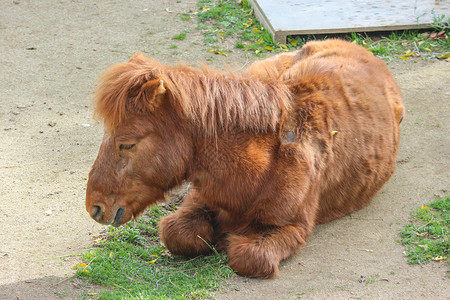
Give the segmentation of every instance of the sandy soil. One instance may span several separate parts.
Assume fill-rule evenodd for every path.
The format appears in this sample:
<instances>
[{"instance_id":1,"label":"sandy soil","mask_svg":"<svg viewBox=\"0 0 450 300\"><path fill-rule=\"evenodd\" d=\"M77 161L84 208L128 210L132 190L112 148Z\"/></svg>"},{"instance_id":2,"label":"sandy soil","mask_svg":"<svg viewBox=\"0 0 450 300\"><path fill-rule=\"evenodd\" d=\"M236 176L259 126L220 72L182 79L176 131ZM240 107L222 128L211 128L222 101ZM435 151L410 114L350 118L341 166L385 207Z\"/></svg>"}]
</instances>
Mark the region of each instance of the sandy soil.
<instances>
[{"instance_id":1,"label":"sandy soil","mask_svg":"<svg viewBox=\"0 0 450 300\"><path fill-rule=\"evenodd\" d=\"M142 51L165 63L184 61L194 64L204 60L222 70L224 60L236 70L255 59L235 49L227 58L208 53L202 45L202 37L194 21L182 21L177 14L196 10L195 0L125 1L48 0L42 1L9 0L2 2L0 12L0 242L0 299L76 299L82 292L96 290L73 278L71 267L80 261L79 255L91 247L93 238L105 228L91 220L84 208L84 195L88 172L96 156L102 137L102 126L93 122L90 101L96 77L105 69L114 63L125 61L135 52ZM448 267L445 263L434 263L424 266L409 266L402 253L405 249L396 242L399 231L408 221L412 210L448 192L450 156L449 112L449 61L425 61L419 58L389 64L403 91L408 114L401 128L402 133L398 167L393 177L368 207L348 217L317 227L307 246L298 254L282 264L279 278L272 280L252 280L236 277L229 282L216 299L361 299L442 299L450 295L450 285L445 273ZM187 38L183 41L172 40L171 36L187 31Z\"/></svg>"}]
</instances>

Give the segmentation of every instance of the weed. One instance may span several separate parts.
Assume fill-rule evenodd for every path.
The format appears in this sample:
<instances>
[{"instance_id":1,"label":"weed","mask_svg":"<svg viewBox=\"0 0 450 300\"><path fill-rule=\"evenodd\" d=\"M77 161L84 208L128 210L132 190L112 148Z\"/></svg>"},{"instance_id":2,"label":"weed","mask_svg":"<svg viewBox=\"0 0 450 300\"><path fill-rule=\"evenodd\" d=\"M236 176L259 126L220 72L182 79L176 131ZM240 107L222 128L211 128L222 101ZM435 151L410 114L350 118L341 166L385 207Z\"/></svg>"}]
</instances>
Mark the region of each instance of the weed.
<instances>
[{"instance_id":1,"label":"weed","mask_svg":"<svg viewBox=\"0 0 450 300\"><path fill-rule=\"evenodd\" d=\"M186 38L186 33L179 33L181 34L174 35L172 38L172 39L183 40Z\"/></svg>"},{"instance_id":2,"label":"weed","mask_svg":"<svg viewBox=\"0 0 450 300\"><path fill-rule=\"evenodd\" d=\"M366 286L370 284L372 284L376 282L376 279L372 277L369 278L368 277L365 281L365 284Z\"/></svg>"},{"instance_id":3,"label":"weed","mask_svg":"<svg viewBox=\"0 0 450 300\"><path fill-rule=\"evenodd\" d=\"M208 46L218 48L217 43L230 39L234 40L235 48L253 52L256 54L277 51L288 50L289 46L280 44L274 42L269 31L264 28L256 18L250 5L247 0L238 1L224 0L201 0L196 3L200 10L197 14L197 20L200 22L197 28L203 31L205 36L204 41Z\"/></svg>"},{"instance_id":4,"label":"weed","mask_svg":"<svg viewBox=\"0 0 450 300\"><path fill-rule=\"evenodd\" d=\"M245 47L245 46L242 42L238 42L235 44L235 48L240 49L246 48Z\"/></svg>"},{"instance_id":5,"label":"weed","mask_svg":"<svg viewBox=\"0 0 450 300\"><path fill-rule=\"evenodd\" d=\"M405 254L408 258L408 262L412 264L417 264L426 263L432 260L439 261L446 260L450 250L449 234L450 214L450 195L439 199L426 206L423 206L412 214L414 218L401 233L401 243L406 246Z\"/></svg>"},{"instance_id":6,"label":"weed","mask_svg":"<svg viewBox=\"0 0 450 300\"><path fill-rule=\"evenodd\" d=\"M179 16L181 20L186 21L193 19L192 18L192 16L190 14L186 13L181 13Z\"/></svg>"},{"instance_id":7,"label":"weed","mask_svg":"<svg viewBox=\"0 0 450 300\"><path fill-rule=\"evenodd\" d=\"M433 9L432 11L433 19L433 23L429 25L436 31L442 31L449 32L450 30L450 17L446 17L446 15L437 15Z\"/></svg>"},{"instance_id":8,"label":"weed","mask_svg":"<svg viewBox=\"0 0 450 300\"><path fill-rule=\"evenodd\" d=\"M174 49L179 47L178 46L174 44L170 44L169 47L170 49Z\"/></svg>"},{"instance_id":9,"label":"weed","mask_svg":"<svg viewBox=\"0 0 450 300\"><path fill-rule=\"evenodd\" d=\"M194 299L211 297L211 292L219 289L221 281L231 276L233 272L226 264L226 255L219 253L209 256L203 256L190 259L186 259L179 257L173 257L158 243L157 224L160 218L170 212L159 206L154 206L145 215L133 224L128 224L118 228L111 228L107 239L104 239L101 245L84 254L83 258L88 264L77 264L77 275L85 279L110 288L110 290L98 292L100 299L176 299L185 298Z\"/></svg>"}]
</instances>

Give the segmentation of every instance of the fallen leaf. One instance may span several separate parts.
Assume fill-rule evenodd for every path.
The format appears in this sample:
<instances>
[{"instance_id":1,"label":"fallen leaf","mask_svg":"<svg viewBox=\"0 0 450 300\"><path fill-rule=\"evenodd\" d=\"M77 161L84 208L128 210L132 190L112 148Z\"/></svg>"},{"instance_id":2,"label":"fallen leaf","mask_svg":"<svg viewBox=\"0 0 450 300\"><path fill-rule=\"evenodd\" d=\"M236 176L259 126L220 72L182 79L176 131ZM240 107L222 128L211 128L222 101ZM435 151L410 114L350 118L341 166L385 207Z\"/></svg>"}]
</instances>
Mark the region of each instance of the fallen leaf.
<instances>
[{"instance_id":1,"label":"fallen leaf","mask_svg":"<svg viewBox=\"0 0 450 300\"><path fill-rule=\"evenodd\" d=\"M369 252L371 253L375 251L371 249L366 249L358 248L357 250Z\"/></svg>"},{"instance_id":2,"label":"fallen leaf","mask_svg":"<svg viewBox=\"0 0 450 300\"><path fill-rule=\"evenodd\" d=\"M412 51L408 50L406 53L400 56L401 59L406 60L409 58L407 57L414 56L420 56L420 54L418 54Z\"/></svg>"},{"instance_id":3,"label":"fallen leaf","mask_svg":"<svg viewBox=\"0 0 450 300\"><path fill-rule=\"evenodd\" d=\"M438 56L436 56L436 58L441 59L445 59L450 58L450 53L446 53Z\"/></svg>"},{"instance_id":4,"label":"fallen leaf","mask_svg":"<svg viewBox=\"0 0 450 300\"><path fill-rule=\"evenodd\" d=\"M274 48L270 46L265 46L264 49L270 51L274 51Z\"/></svg>"},{"instance_id":5,"label":"fallen leaf","mask_svg":"<svg viewBox=\"0 0 450 300\"><path fill-rule=\"evenodd\" d=\"M331 135L333 136L337 134L338 133L340 132L338 131L333 130L332 132L331 130Z\"/></svg>"},{"instance_id":6,"label":"fallen leaf","mask_svg":"<svg viewBox=\"0 0 450 300\"><path fill-rule=\"evenodd\" d=\"M261 29L260 31L255 25L253 28L253 33L257 34L262 33Z\"/></svg>"},{"instance_id":7,"label":"fallen leaf","mask_svg":"<svg viewBox=\"0 0 450 300\"><path fill-rule=\"evenodd\" d=\"M87 266L87 264L83 263L79 263L81 264L78 264L72 267L72 269L83 268Z\"/></svg>"},{"instance_id":8,"label":"fallen leaf","mask_svg":"<svg viewBox=\"0 0 450 300\"><path fill-rule=\"evenodd\" d=\"M278 44L280 48L284 50L284 51L288 51L288 47L284 44Z\"/></svg>"},{"instance_id":9,"label":"fallen leaf","mask_svg":"<svg viewBox=\"0 0 450 300\"><path fill-rule=\"evenodd\" d=\"M443 256L438 256L433 258L431 258L435 261L442 261L447 259L447 257Z\"/></svg>"}]
</instances>

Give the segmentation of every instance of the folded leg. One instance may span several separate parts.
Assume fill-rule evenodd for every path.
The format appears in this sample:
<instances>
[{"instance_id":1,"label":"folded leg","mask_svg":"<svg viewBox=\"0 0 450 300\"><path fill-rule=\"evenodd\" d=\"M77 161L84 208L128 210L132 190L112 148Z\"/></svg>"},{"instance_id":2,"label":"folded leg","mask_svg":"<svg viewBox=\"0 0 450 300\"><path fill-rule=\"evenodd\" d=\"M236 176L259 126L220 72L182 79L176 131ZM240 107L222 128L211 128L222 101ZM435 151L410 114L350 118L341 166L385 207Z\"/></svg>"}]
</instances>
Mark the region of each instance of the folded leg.
<instances>
[{"instance_id":1,"label":"folded leg","mask_svg":"<svg viewBox=\"0 0 450 300\"><path fill-rule=\"evenodd\" d=\"M304 229L301 226L291 225L280 227L276 227L256 234L242 235L230 234L228 237L228 244L227 251L230 267L238 274L242 276L265 278L271 278L277 275L280 262L297 252L300 248L306 244L305 240L306 238Z\"/></svg>"},{"instance_id":2,"label":"folded leg","mask_svg":"<svg viewBox=\"0 0 450 300\"><path fill-rule=\"evenodd\" d=\"M160 220L159 227L159 233L161 241L170 252L176 255L180 255L190 257L206 254L211 251L210 246L214 241L214 229L212 223L214 218L214 214L206 205L195 202L192 194L188 194L182 205L175 213L164 217Z\"/></svg>"}]
</instances>

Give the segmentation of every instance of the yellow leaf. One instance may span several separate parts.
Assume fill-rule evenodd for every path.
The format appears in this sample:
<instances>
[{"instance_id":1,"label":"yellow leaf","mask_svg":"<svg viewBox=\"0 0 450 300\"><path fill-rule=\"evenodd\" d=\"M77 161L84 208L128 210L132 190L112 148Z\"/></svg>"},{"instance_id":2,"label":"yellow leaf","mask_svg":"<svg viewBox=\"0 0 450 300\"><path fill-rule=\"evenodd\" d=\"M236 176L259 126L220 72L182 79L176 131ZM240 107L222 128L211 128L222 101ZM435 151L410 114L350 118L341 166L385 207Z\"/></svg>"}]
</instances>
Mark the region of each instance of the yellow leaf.
<instances>
[{"instance_id":1,"label":"yellow leaf","mask_svg":"<svg viewBox=\"0 0 450 300\"><path fill-rule=\"evenodd\" d=\"M89 270L85 269L83 269L82 272L83 273L89 274L91 272Z\"/></svg>"},{"instance_id":2,"label":"yellow leaf","mask_svg":"<svg viewBox=\"0 0 450 300\"><path fill-rule=\"evenodd\" d=\"M435 261L442 261L447 259L447 257L443 256L438 256L433 258L431 258Z\"/></svg>"},{"instance_id":3,"label":"yellow leaf","mask_svg":"<svg viewBox=\"0 0 450 300\"><path fill-rule=\"evenodd\" d=\"M110 252L109 257L112 258L113 258L114 255L113 252Z\"/></svg>"},{"instance_id":4,"label":"yellow leaf","mask_svg":"<svg viewBox=\"0 0 450 300\"><path fill-rule=\"evenodd\" d=\"M269 51L273 51L275 49L273 47L269 46L265 46L264 49Z\"/></svg>"},{"instance_id":5,"label":"yellow leaf","mask_svg":"<svg viewBox=\"0 0 450 300\"><path fill-rule=\"evenodd\" d=\"M399 57L405 60L407 60L408 57L415 55L415 53L409 50L406 52L406 53ZM417 57L417 54L416 55Z\"/></svg>"},{"instance_id":6,"label":"yellow leaf","mask_svg":"<svg viewBox=\"0 0 450 300\"><path fill-rule=\"evenodd\" d=\"M286 45L282 44L278 44L279 47L285 51L288 51L288 47Z\"/></svg>"},{"instance_id":7,"label":"yellow leaf","mask_svg":"<svg viewBox=\"0 0 450 300\"><path fill-rule=\"evenodd\" d=\"M224 37L220 35L219 34L219 38L222 40L224 40Z\"/></svg>"},{"instance_id":8,"label":"yellow leaf","mask_svg":"<svg viewBox=\"0 0 450 300\"><path fill-rule=\"evenodd\" d=\"M428 52L432 52L431 49L427 48L424 48L424 50Z\"/></svg>"},{"instance_id":9,"label":"yellow leaf","mask_svg":"<svg viewBox=\"0 0 450 300\"><path fill-rule=\"evenodd\" d=\"M255 54L261 53L260 52L260 50L255 50Z\"/></svg>"},{"instance_id":10,"label":"yellow leaf","mask_svg":"<svg viewBox=\"0 0 450 300\"><path fill-rule=\"evenodd\" d=\"M152 255L150 256L158 258L160 256L156 255ZM160 255L162 253L161 251Z\"/></svg>"},{"instance_id":11,"label":"yellow leaf","mask_svg":"<svg viewBox=\"0 0 450 300\"><path fill-rule=\"evenodd\" d=\"M292 40L291 39L289 43L295 47L297 46L297 40L293 39Z\"/></svg>"},{"instance_id":12,"label":"yellow leaf","mask_svg":"<svg viewBox=\"0 0 450 300\"><path fill-rule=\"evenodd\" d=\"M154 265L155 263L155 261L154 260L147 262Z\"/></svg>"},{"instance_id":13,"label":"yellow leaf","mask_svg":"<svg viewBox=\"0 0 450 300\"><path fill-rule=\"evenodd\" d=\"M445 54L439 56L435 56L439 59L443 59L450 58L450 53L445 53Z\"/></svg>"},{"instance_id":14,"label":"yellow leaf","mask_svg":"<svg viewBox=\"0 0 450 300\"><path fill-rule=\"evenodd\" d=\"M242 23L242 25L246 26L244 27L249 27L251 24L246 23Z\"/></svg>"},{"instance_id":15,"label":"yellow leaf","mask_svg":"<svg viewBox=\"0 0 450 300\"><path fill-rule=\"evenodd\" d=\"M258 34L263 32L255 27L253 29L253 33Z\"/></svg>"},{"instance_id":16,"label":"yellow leaf","mask_svg":"<svg viewBox=\"0 0 450 300\"><path fill-rule=\"evenodd\" d=\"M95 293L87 293L88 296L96 296L99 294Z\"/></svg>"},{"instance_id":17,"label":"yellow leaf","mask_svg":"<svg viewBox=\"0 0 450 300\"><path fill-rule=\"evenodd\" d=\"M87 264L83 263L79 263L81 264L78 264L72 267L72 269L83 268L87 266Z\"/></svg>"},{"instance_id":18,"label":"yellow leaf","mask_svg":"<svg viewBox=\"0 0 450 300\"><path fill-rule=\"evenodd\" d=\"M228 56L226 53L218 51L219 50L213 49L208 49L207 51L211 53L218 54L225 56Z\"/></svg>"},{"instance_id":19,"label":"yellow leaf","mask_svg":"<svg viewBox=\"0 0 450 300\"><path fill-rule=\"evenodd\" d=\"M339 133L339 131L337 131L333 130L332 132L331 130L331 135L333 136Z\"/></svg>"},{"instance_id":20,"label":"yellow leaf","mask_svg":"<svg viewBox=\"0 0 450 300\"><path fill-rule=\"evenodd\" d=\"M256 41L257 44L261 44L264 40L264 39L262 36L260 39Z\"/></svg>"}]
</instances>

